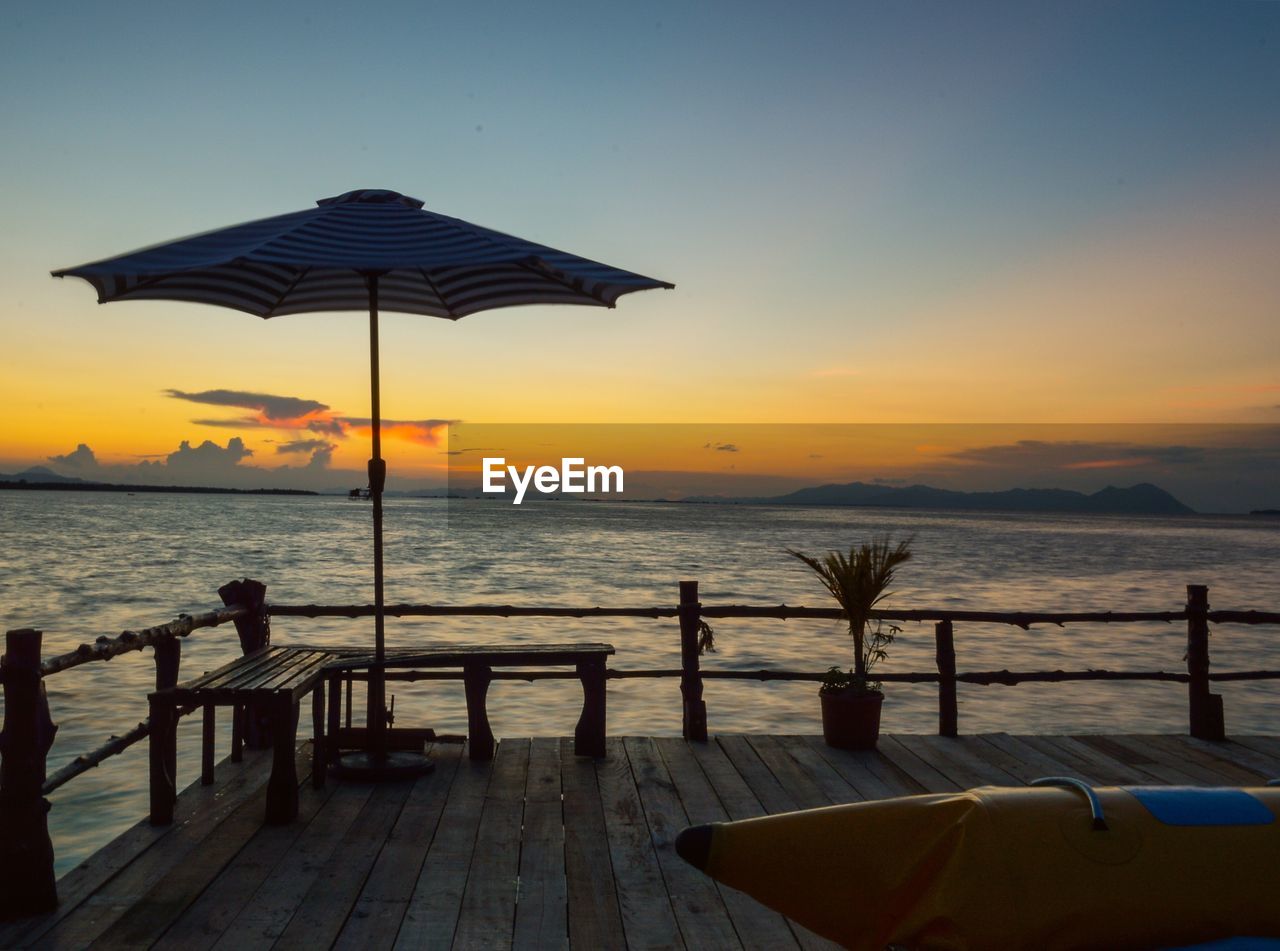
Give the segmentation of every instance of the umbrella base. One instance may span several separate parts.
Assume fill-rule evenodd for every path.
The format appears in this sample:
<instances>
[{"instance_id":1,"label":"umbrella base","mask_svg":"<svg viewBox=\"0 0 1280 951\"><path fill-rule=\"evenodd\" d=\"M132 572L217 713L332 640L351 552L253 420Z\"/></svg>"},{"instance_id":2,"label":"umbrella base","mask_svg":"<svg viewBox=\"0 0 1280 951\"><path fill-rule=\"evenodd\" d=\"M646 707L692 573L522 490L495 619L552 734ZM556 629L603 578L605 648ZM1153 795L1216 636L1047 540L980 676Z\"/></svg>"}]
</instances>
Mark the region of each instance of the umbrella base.
<instances>
[{"instance_id":1,"label":"umbrella base","mask_svg":"<svg viewBox=\"0 0 1280 951\"><path fill-rule=\"evenodd\" d=\"M379 754L371 751L355 751L342 754L336 766L336 773L341 778L366 782L386 782L412 779L434 770L434 763L426 754L412 751L391 751Z\"/></svg>"}]
</instances>

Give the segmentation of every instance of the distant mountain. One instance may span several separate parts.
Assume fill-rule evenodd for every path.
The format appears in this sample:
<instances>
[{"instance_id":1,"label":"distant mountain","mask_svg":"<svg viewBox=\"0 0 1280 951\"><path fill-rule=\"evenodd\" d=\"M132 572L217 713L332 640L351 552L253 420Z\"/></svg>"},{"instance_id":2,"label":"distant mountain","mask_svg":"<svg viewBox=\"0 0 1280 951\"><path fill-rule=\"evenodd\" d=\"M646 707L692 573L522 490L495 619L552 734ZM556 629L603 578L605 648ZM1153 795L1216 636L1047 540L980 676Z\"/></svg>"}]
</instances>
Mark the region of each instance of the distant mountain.
<instances>
[{"instance_id":1,"label":"distant mountain","mask_svg":"<svg viewBox=\"0 0 1280 951\"><path fill-rule=\"evenodd\" d=\"M6 475L0 474L0 482L56 483L79 484L88 484L88 480L60 475L52 470L42 466L35 466L13 475Z\"/></svg>"},{"instance_id":2,"label":"distant mountain","mask_svg":"<svg viewBox=\"0 0 1280 951\"><path fill-rule=\"evenodd\" d=\"M997 511L1024 511L1091 514L1193 514L1193 510L1159 487L1146 483L1124 488L1110 486L1092 494L1060 489L1015 489L993 492L966 492L940 489L924 485L897 487L854 482L846 484L830 484L802 489L782 496L741 498L691 497L683 501L753 504L835 506L855 506Z\"/></svg>"}]
</instances>

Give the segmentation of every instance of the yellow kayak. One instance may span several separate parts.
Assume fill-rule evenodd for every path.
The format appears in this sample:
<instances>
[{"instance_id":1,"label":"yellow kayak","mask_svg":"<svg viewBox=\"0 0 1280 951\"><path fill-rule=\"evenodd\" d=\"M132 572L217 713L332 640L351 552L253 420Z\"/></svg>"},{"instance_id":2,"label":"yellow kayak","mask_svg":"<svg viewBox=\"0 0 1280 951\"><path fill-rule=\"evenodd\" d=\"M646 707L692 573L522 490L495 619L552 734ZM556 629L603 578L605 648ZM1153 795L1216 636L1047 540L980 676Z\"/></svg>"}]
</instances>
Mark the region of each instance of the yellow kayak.
<instances>
[{"instance_id":1,"label":"yellow kayak","mask_svg":"<svg viewBox=\"0 0 1280 951\"><path fill-rule=\"evenodd\" d=\"M743 891L809 929L850 948L879 951L891 945L912 949L1153 949L1245 936L1280 937L1280 787L1251 788L1123 787L1093 789L1075 780L1050 778L1027 788L984 787L961 793L925 795L844 805L685 829L675 842L678 854L719 881Z\"/></svg>"}]
</instances>

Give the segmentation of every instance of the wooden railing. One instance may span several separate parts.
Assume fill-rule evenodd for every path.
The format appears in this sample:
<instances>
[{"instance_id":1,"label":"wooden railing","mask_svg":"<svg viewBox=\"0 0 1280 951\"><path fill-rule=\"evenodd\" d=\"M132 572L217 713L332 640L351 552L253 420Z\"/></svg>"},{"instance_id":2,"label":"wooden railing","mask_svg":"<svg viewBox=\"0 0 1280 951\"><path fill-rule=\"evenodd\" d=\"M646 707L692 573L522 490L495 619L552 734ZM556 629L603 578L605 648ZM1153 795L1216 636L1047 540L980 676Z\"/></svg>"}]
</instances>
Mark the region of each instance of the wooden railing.
<instances>
[{"instance_id":1,"label":"wooden railing","mask_svg":"<svg viewBox=\"0 0 1280 951\"><path fill-rule=\"evenodd\" d=\"M958 736L957 685L1084 681L1161 681L1187 684L1190 735L1214 741L1226 737L1222 698L1209 690L1212 682L1279 679L1280 670L1210 672L1209 624L1280 625L1280 612L1210 610L1207 587L1189 584L1184 608L1162 612L1008 612L937 610L873 611L872 618L890 622L934 622L936 670L876 674L884 682L938 683L939 734ZM99 638L63 655L41 659L42 632L29 629L8 631L0 671L5 697L5 722L0 738L0 918L50 909L56 904L45 795L149 735L148 720L73 760L47 778L45 761L57 729L51 720L43 680L47 676L150 647L153 651L157 691L178 683L182 639L199 629L234 622L245 654L270 642L269 617L371 617L373 605L267 605L264 585L246 578L218 589L225 606L196 614L183 614L166 624ZM678 619L681 667L664 669L609 669L610 679L679 677L683 708L683 735L690 740L707 739L707 712L702 690L707 679L747 679L763 681L822 681L826 671L702 669L700 655L710 632L707 621L729 619L842 620L841 609L794 606L702 605L696 581L682 581L675 606L609 607L391 604L384 611L392 617L613 618ZM957 623L1003 624L1028 629L1037 624L1130 623L1139 622L1186 623L1186 671L1105 670L957 671L954 642ZM535 680L576 677L575 671L494 671L494 679ZM461 679L461 671L387 671L387 680ZM247 745L262 745L266 738L248 724ZM362 680L367 674L351 673L350 680ZM205 732L213 727L206 710Z\"/></svg>"}]
</instances>

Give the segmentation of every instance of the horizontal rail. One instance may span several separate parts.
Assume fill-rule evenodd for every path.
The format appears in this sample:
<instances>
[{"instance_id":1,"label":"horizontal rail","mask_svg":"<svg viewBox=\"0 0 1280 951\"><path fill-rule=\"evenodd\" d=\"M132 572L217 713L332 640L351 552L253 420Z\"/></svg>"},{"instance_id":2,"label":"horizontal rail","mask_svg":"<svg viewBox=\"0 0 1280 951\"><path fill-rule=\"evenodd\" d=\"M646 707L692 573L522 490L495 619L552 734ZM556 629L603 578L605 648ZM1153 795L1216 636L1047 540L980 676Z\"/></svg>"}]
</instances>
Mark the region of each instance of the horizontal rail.
<instances>
[{"instance_id":1,"label":"horizontal rail","mask_svg":"<svg viewBox=\"0 0 1280 951\"><path fill-rule=\"evenodd\" d=\"M384 615L394 617L447 617L451 616L542 617L569 617L574 618L619 617L674 618L678 613L676 608L654 607L546 607L499 605L465 605L451 606L408 604L387 604L384 609ZM344 617L352 619L375 616L375 605L288 605L268 604L265 609L270 616L321 617Z\"/></svg>"},{"instance_id":2,"label":"horizontal rail","mask_svg":"<svg viewBox=\"0 0 1280 951\"><path fill-rule=\"evenodd\" d=\"M1167 623L1186 620L1186 610L1158 612L1002 612L921 609L872 611L872 618L891 621L954 621L1000 623L1026 628L1033 624L1158 622ZM450 605L390 604L385 607L385 615L395 617L553 617L586 618L613 617L674 618L679 616L679 607L611 607L587 606L573 607L494 605ZM839 620L845 617L840 608L811 608L803 606L703 605L699 610L703 618L818 619ZM374 605L294 605L272 604L265 609L272 616L357 618L375 616ZM1218 613L1231 616L1222 619L1245 623L1280 623L1280 615L1238 611Z\"/></svg>"},{"instance_id":3,"label":"horizontal rail","mask_svg":"<svg viewBox=\"0 0 1280 951\"><path fill-rule=\"evenodd\" d=\"M47 795L82 773L97 766L107 758L121 753L150 734L150 719L139 722L134 728L119 736L113 736L104 744L91 752L78 756L48 777L42 785L42 794Z\"/></svg>"},{"instance_id":4,"label":"horizontal rail","mask_svg":"<svg viewBox=\"0 0 1280 951\"><path fill-rule=\"evenodd\" d=\"M1205 618L1211 623L1231 623L1251 625L1266 624L1280 624L1280 613L1274 612L1228 610L1208 611Z\"/></svg>"},{"instance_id":5,"label":"horizontal rail","mask_svg":"<svg viewBox=\"0 0 1280 951\"><path fill-rule=\"evenodd\" d=\"M165 638L186 636L196 629L215 626L250 615L250 608L240 605L214 609L196 615L182 614L168 623L138 630L126 630L114 638L103 635L91 643L84 643L72 651L44 660L39 667L43 677L92 662L109 660L116 656L148 647Z\"/></svg>"},{"instance_id":6,"label":"horizontal rail","mask_svg":"<svg viewBox=\"0 0 1280 951\"><path fill-rule=\"evenodd\" d=\"M111 736L108 741L90 752L79 755L48 777L42 785L42 794L47 795L77 776L95 767L112 756L119 755L136 743L150 735L150 718L148 717L124 734ZM180 706L177 712L179 716L185 716L200 708L196 705Z\"/></svg>"},{"instance_id":7,"label":"horizontal rail","mask_svg":"<svg viewBox=\"0 0 1280 951\"><path fill-rule=\"evenodd\" d=\"M1143 680L1185 683L1191 679L1186 672L1089 670L1083 671L1016 671L1000 670L957 673L955 678L960 682L982 685L1011 685L1023 682L1054 682L1092 680L1132 681ZM826 671L759 670L701 668L700 675L705 679L739 679L820 682L828 676ZM562 679L576 680L581 676L573 670L509 670L490 672L491 679L529 682ZM406 682L464 680L464 671L407 671L387 670L385 680ZM651 668L625 669L609 668L605 675L610 679L651 679L680 677L684 672L679 668ZM1280 679L1280 669L1210 673L1209 679L1215 681L1242 681ZM884 682L937 683L940 679L938 672L883 672L873 678ZM362 682L369 678L368 671L356 671L349 676L352 681Z\"/></svg>"}]
</instances>

